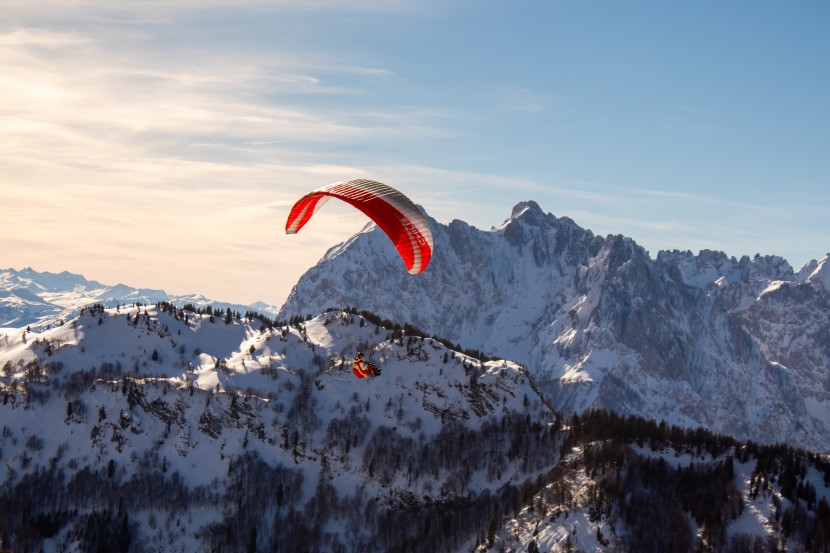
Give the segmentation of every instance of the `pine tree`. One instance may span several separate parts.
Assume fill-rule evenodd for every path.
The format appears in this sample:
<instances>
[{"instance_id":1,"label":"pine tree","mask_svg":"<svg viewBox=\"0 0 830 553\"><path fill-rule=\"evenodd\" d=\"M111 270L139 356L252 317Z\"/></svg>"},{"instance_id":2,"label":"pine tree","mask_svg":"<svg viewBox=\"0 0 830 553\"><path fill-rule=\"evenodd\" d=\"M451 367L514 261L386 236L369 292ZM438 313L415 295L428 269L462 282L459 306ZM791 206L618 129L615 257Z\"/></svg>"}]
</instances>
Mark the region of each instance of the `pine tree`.
<instances>
[{"instance_id":1,"label":"pine tree","mask_svg":"<svg viewBox=\"0 0 830 553\"><path fill-rule=\"evenodd\" d=\"M256 553L257 549L257 531L256 526L252 526L250 534L247 549L247 553Z\"/></svg>"}]
</instances>

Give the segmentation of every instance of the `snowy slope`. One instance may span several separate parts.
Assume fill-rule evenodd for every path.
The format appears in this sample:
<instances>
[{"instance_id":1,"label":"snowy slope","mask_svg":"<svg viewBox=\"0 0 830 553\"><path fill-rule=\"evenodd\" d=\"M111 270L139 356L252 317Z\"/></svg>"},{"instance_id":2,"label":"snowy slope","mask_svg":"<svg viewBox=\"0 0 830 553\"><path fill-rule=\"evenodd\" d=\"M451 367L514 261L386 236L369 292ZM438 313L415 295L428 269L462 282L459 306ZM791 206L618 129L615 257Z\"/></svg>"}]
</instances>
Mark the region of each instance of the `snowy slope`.
<instances>
[{"instance_id":1,"label":"snowy slope","mask_svg":"<svg viewBox=\"0 0 830 553\"><path fill-rule=\"evenodd\" d=\"M280 312L281 318L318 312L329 305L357 306L396 321L406 322L463 345L523 363L559 409L566 413L599 407L661 419L688 426L702 425L713 430L766 443L783 442L830 451L830 375L827 257L796 272L779 256L731 258L720 252L659 252L656 258L625 236L598 237L568 219L545 214L535 202L521 202L503 224L486 232L457 221L444 225L431 221L436 252L428 270L414 277L401 270L388 239L373 225L332 250L300 279Z\"/></svg>"},{"instance_id":2,"label":"snowy slope","mask_svg":"<svg viewBox=\"0 0 830 553\"><path fill-rule=\"evenodd\" d=\"M34 330L40 330L53 326L58 326L77 315L82 307L99 303L110 307L134 303L148 304L160 301L166 301L181 306L189 304L199 307L210 305L222 310L229 308L234 311L244 312L251 310L272 316L276 313L276 308L260 302L250 306L216 302L197 294L176 296L169 295L162 290L135 288L121 284L108 286L65 271L61 273L39 272L29 268L20 270L10 269L0 270L0 327L15 328L30 327Z\"/></svg>"},{"instance_id":3,"label":"snowy slope","mask_svg":"<svg viewBox=\"0 0 830 553\"><path fill-rule=\"evenodd\" d=\"M50 515L30 521L33 527L51 529L43 547L60 551L84 548L83 524L112 528L113 537L129 530L134 550L189 551L215 548L217 542L237 551L251 541L250 527L261 549L299 550L280 527L295 528L303 537L295 537L311 550L384 551L394 536L378 538L383 520L452 503L456 517L477 510L527 478L535 478L550 460L527 444L523 461L515 463L516 428L544 428L555 419L524 369L509 361L480 361L450 350L435 341L376 326L359 315L331 311L299 325L269 328L259 320L224 320L190 312L153 307L90 308L65 325L40 332L5 331L0 340L0 418L3 422L0 452L4 490L0 503L33 502ZM351 359L358 347L383 369L382 377L360 381L351 375ZM118 501L131 488L132 506L126 516ZM293 521L295 511L313 514L310 522ZM275 483L262 490L248 478ZM81 512L68 518L55 505Z\"/></svg>"},{"instance_id":4,"label":"snowy slope","mask_svg":"<svg viewBox=\"0 0 830 553\"><path fill-rule=\"evenodd\" d=\"M712 435L598 413L562 421L548 406L528 372L510 360L481 361L399 327L381 326L375 318L334 310L286 327L264 318L226 320L162 304L148 307L88 308L63 326L36 332L2 330L0 337L0 464L1 546L16 550L198 551L576 551L643 550L643 540L662 550L686 543L689 551L707 543L712 551L734 551L747 542L758 551L797 550L830 536L830 465L821 457L783 447L765 448ZM377 379L358 380L351 374L350 359L359 348L384 370Z\"/></svg>"},{"instance_id":5,"label":"snowy slope","mask_svg":"<svg viewBox=\"0 0 830 553\"><path fill-rule=\"evenodd\" d=\"M578 439L555 467L528 492L533 493L516 514L490 526L487 535L480 538L474 550L479 553L503 551L525 552L682 551L756 551L760 552L822 550L830 546L827 531L830 527L830 465L825 458L790 449L742 444L696 432L685 435L674 430L666 431L661 439L653 440L655 428L642 421L616 422L618 429L604 432L606 439ZM635 429L636 439L621 439L622 435Z\"/></svg>"}]
</instances>

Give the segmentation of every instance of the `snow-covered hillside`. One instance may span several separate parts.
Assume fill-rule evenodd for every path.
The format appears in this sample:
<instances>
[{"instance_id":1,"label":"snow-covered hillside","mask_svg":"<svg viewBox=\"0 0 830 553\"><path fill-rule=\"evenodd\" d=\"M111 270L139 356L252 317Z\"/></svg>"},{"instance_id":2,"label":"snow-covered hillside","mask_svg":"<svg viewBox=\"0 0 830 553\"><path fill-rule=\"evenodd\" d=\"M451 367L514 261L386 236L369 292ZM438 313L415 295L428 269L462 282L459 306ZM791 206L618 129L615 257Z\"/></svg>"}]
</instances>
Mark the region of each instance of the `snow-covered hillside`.
<instances>
[{"instance_id":1,"label":"snow-covered hillside","mask_svg":"<svg viewBox=\"0 0 830 553\"><path fill-rule=\"evenodd\" d=\"M22 270L0 269L0 327L15 328L29 327L33 330L40 330L59 325L76 316L81 308L98 303L110 307L132 303L148 304L163 301L180 306L190 304L196 307L212 306L223 310L227 308L244 313L249 310L273 316L277 308L260 302L249 306L212 301L198 294L172 296L161 290L135 288L124 285L108 286L65 271L61 273L39 272L27 267Z\"/></svg>"},{"instance_id":2,"label":"snow-covered hillside","mask_svg":"<svg viewBox=\"0 0 830 553\"><path fill-rule=\"evenodd\" d=\"M708 551L770 553L784 551L822 551L830 547L830 465L826 458L795 451L790 448L739 443L698 431L687 432L637 419L624 420L596 412L577 424L593 428L585 432L576 429L566 440L566 453L554 469L535 485L521 509L498 526L493 526L475 550L479 553L505 551L536 553L627 551Z\"/></svg>"},{"instance_id":3,"label":"snow-covered hillside","mask_svg":"<svg viewBox=\"0 0 830 553\"><path fill-rule=\"evenodd\" d=\"M503 225L484 232L458 220L446 225L431 221L436 253L424 274L413 276L399 269L394 249L380 230L372 226L333 249L298 282L280 313L281 318L317 312L333 304L371 310L394 321L405 322L469 347L525 364L557 407L566 413L598 408L645 416L691 427L699 425L737 437L767 443L784 442L819 450L830 450L830 298L827 256L796 273L784 259L772 256L731 258L720 252L659 252L655 259L629 238L618 236L599 237L566 218L545 214L535 202L522 202Z\"/></svg>"},{"instance_id":4,"label":"snow-covered hillside","mask_svg":"<svg viewBox=\"0 0 830 553\"><path fill-rule=\"evenodd\" d=\"M30 533L12 533L14 550L43 546L47 550L117 550L127 541L131 551L264 550L391 551L418 535L423 550L453 551L470 540L481 517L512 497L523 481L536 478L547 465L555 434L545 431L556 419L521 366L505 360L481 361L451 350L434 340L379 326L359 315L333 311L291 326L275 326L268 318L244 319L187 311L164 304L160 307L89 308L61 327L39 332L1 329L0 356L2 490L0 505L15 512L0 521L0 535L13 531L3 524L26 525ZM351 359L359 348L384 371L379 378L358 380L351 373ZM431 530L410 513L433 513L436 523Z\"/></svg>"},{"instance_id":5,"label":"snow-covered hillside","mask_svg":"<svg viewBox=\"0 0 830 553\"><path fill-rule=\"evenodd\" d=\"M639 419L598 412L562 420L540 394L531 374L514 362L473 358L413 329L385 323L373 314L334 310L285 326L265 317L237 318L231 311L187 310L164 303L154 306L91 307L61 326L38 332L0 329L0 479L0 547L20 551L338 551L342 552L571 551L655 550L790 551L830 548L830 465L821 457L783 447L764 447ZM360 380L351 374L351 358L358 349L383 368L379 378Z\"/></svg>"}]
</instances>

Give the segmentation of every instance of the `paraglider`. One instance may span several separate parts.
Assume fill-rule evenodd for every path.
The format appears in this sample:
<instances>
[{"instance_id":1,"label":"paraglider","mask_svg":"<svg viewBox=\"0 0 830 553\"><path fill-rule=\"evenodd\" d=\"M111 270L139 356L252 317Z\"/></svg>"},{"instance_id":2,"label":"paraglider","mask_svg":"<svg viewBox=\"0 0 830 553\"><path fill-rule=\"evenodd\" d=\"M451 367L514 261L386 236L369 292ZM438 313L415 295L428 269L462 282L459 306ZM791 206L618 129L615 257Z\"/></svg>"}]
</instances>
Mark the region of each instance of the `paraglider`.
<instances>
[{"instance_id":1,"label":"paraglider","mask_svg":"<svg viewBox=\"0 0 830 553\"><path fill-rule=\"evenodd\" d=\"M364 361L364 355L362 352L358 352L353 361L353 373L359 378L365 378L371 376L373 377L380 376L381 370L375 365L370 362Z\"/></svg>"},{"instance_id":2,"label":"paraglider","mask_svg":"<svg viewBox=\"0 0 830 553\"><path fill-rule=\"evenodd\" d=\"M409 198L394 188L376 181L364 179L356 179L334 183L311 191L294 204L286 222L286 234L296 234L331 196L348 203L361 211L376 223L391 240L405 264L409 274L419 274L425 270L431 259L433 247L433 240L427 219Z\"/></svg>"}]
</instances>

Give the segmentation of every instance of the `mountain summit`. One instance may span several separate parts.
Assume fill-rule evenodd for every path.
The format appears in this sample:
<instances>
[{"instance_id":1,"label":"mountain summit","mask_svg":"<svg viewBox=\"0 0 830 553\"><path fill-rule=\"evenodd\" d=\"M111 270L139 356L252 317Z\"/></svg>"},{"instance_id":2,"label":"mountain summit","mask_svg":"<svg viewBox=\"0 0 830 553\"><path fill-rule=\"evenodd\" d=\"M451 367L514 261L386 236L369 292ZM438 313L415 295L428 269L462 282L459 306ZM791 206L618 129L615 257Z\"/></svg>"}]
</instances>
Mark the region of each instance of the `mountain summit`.
<instances>
[{"instance_id":1,"label":"mountain summit","mask_svg":"<svg viewBox=\"0 0 830 553\"><path fill-rule=\"evenodd\" d=\"M320 312L329 306L356 306L396 321L405 322L463 345L525 364L557 407L565 413L601 408L660 419L686 426L700 425L716 431L764 443L785 442L821 450L830 448L830 303L826 257L796 273L780 256L730 257L721 252L660 251L655 259L631 239L621 235L597 236L567 218L545 213L535 201L517 203L504 223L485 232L456 219L447 226L431 220L435 251L430 268L417 278L394 269L394 251L380 231L371 225L331 251L299 280L279 314L281 318Z\"/></svg>"}]
</instances>

